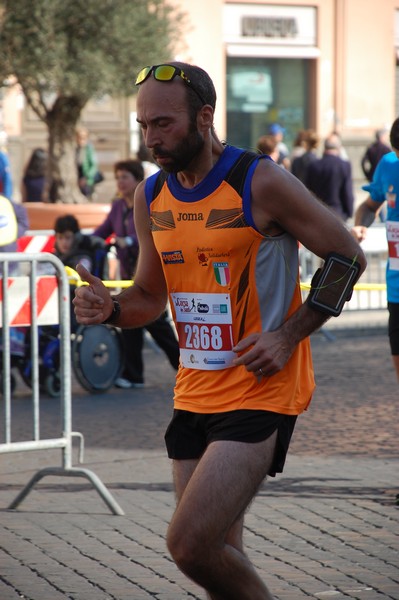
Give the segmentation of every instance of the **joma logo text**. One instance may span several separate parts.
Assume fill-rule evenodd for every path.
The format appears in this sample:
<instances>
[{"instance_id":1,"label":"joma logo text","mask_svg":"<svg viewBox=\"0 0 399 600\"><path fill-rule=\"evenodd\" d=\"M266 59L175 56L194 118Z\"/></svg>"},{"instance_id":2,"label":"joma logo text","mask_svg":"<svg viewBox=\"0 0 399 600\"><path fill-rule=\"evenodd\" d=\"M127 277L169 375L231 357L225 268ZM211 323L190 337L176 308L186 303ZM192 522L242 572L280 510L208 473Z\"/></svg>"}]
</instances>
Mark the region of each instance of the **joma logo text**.
<instances>
[{"instance_id":1,"label":"joma logo text","mask_svg":"<svg viewBox=\"0 0 399 600\"><path fill-rule=\"evenodd\" d=\"M180 212L177 217L177 221L202 221L204 220L203 215L202 213L182 213Z\"/></svg>"}]
</instances>

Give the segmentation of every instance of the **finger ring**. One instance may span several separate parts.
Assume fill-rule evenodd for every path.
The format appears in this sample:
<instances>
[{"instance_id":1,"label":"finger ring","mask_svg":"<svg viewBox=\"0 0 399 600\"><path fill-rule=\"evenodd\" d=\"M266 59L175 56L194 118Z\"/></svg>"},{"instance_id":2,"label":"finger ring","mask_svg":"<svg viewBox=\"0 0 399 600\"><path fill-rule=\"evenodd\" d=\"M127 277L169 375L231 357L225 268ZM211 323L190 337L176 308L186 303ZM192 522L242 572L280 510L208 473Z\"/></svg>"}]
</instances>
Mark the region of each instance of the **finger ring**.
<instances>
[{"instance_id":1,"label":"finger ring","mask_svg":"<svg viewBox=\"0 0 399 600\"><path fill-rule=\"evenodd\" d=\"M259 368L259 371L262 376L264 375L262 368Z\"/></svg>"}]
</instances>

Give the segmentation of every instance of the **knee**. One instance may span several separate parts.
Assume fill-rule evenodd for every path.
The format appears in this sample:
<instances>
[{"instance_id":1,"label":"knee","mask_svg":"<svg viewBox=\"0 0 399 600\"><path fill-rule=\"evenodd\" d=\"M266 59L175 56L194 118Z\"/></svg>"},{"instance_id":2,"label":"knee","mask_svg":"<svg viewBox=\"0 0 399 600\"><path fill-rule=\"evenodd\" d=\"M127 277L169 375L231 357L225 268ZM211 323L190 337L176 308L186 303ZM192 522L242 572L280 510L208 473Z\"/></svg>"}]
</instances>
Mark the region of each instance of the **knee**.
<instances>
[{"instance_id":1,"label":"knee","mask_svg":"<svg viewBox=\"0 0 399 600\"><path fill-rule=\"evenodd\" d=\"M169 528L166 540L168 549L174 561L181 571L195 580L202 570L206 570L211 552L210 551L209 544L204 541L199 534L189 530L183 530L171 525Z\"/></svg>"}]
</instances>

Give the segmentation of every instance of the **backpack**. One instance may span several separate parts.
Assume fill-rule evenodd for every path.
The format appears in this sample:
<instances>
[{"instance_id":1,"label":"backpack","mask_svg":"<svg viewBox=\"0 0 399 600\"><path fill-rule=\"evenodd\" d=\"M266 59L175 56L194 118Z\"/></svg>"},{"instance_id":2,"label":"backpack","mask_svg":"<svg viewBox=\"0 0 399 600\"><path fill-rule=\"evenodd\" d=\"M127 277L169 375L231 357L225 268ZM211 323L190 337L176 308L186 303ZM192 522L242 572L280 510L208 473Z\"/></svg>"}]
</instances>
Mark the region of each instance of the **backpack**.
<instances>
[{"instance_id":1,"label":"backpack","mask_svg":"<svg viewBox=\"0 0 399 600\"><path fill-rule=\"evenodd\" d=\"M0 246L4 246L11 243L16 241L18 234L18 227L17 220L12 202L4 196L0 195Z\"/></svg>"}]
</instances>

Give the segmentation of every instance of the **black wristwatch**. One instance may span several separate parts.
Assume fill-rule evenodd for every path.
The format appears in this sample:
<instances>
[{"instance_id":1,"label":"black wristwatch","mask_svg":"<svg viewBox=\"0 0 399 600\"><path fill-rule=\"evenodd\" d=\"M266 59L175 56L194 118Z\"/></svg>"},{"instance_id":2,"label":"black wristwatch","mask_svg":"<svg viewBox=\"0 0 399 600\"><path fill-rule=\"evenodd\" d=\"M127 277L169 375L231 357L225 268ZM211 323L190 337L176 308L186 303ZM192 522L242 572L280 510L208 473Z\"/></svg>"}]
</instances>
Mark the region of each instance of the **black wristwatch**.
<instances>
[{"instance_id":1,"label":"black wristwatch","mask_svg":"<svg viewBox=\"0 0 399 600\"><path fill-rule=\"evenodd\" d=\"M113 300L113 309L111 313L107 319L102 322L102 324L113 324L117 321L119 317L121 312L121 308L119 303L117 300Z\"/></svg>"}]
</instances>

